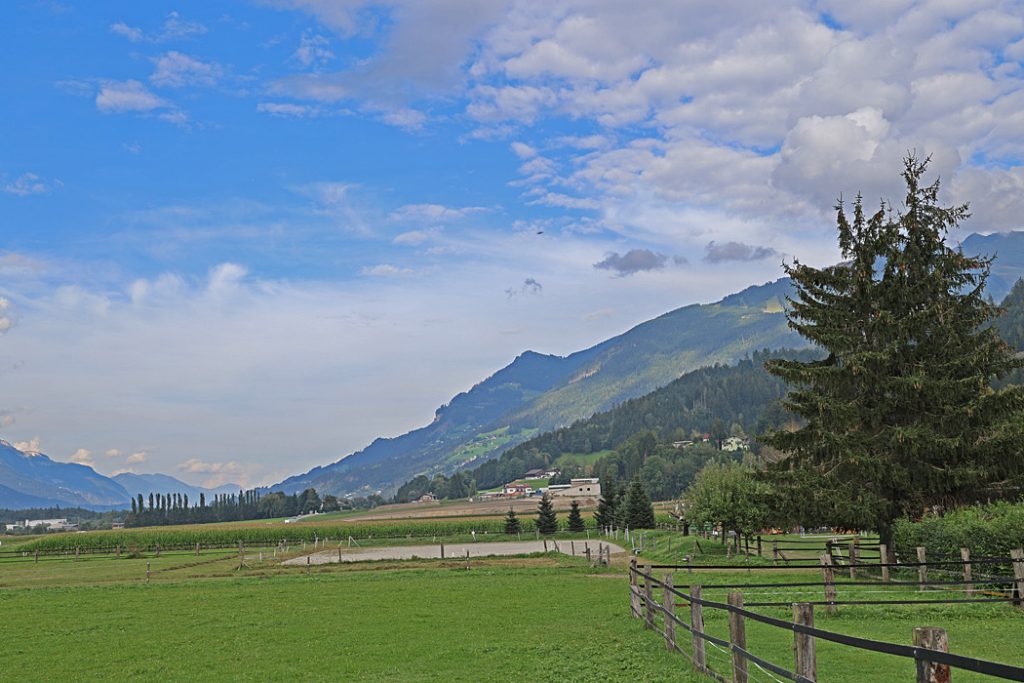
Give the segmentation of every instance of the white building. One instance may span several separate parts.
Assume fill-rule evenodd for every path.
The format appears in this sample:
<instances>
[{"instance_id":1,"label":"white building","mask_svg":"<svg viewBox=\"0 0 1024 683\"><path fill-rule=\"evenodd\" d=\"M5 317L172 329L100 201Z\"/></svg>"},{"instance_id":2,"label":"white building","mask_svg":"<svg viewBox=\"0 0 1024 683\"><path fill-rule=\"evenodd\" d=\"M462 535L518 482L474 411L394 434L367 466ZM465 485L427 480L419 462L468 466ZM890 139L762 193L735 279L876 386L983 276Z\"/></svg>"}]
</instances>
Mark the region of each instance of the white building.
<instances>
[{"instance_id":1,"label":"white building","mask_svg":"<svg viewBox=\"0 0 1024 683\"><path fill-rule=\"evenodd\" d=\"M78 525L69 523L66 518L58 519L41 519L20 521L13 524L5 524L7 531L14 531L22 529L34 529L39 526L43 526L49 531L68 531L77 530Z\"/></svg>"},{"instance_id":2,"label":"white building","mask_svg":"<svg viewBox=\"0 0 1024 683\"><path fill-rule=\"evenodd\" d=\"M570 484L553 485L549 485L547 490L550 496L590 498L599 498L601 494L600 480L597 478L579 478L571 480Z\"/></svg>"}]
</instances>

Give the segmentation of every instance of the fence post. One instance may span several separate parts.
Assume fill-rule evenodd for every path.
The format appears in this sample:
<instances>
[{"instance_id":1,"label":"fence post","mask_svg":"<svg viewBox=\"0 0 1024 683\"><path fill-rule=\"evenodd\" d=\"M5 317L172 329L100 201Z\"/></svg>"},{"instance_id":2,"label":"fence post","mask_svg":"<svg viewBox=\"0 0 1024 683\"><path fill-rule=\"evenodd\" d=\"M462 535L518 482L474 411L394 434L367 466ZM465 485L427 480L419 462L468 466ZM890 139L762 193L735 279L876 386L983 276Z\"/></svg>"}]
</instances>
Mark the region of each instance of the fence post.
<instances>
[{"instance_id":1,"label":"fence post","mask_svg":"<svg viewBox=\"0 0 1024 683\"><path fill-rule=\"evenodd\" d=\"M890 567L888 566L889 562L889 556L887 544L880 544L879 549L881 569L881 578L884 583L890 583Z\"/></svg>"},{"instance_id":2,"label":"fence post","mask_svg":"<svg viewBox=\"0 0 1024 683\"><path fill-rule=\"evenodd\" d=\"M923 584L927 583L926 547L917 547L916 550L918 563L919 563L918 569L919 579L919 590L924 591L927 587Z\"/></svg>"},{"instance_id":3,"label":"fence post","mask_svg":"<svg viewBox=\"0 0 1024 683\"><path fill-rule=\"evenodd\" d=\"M704 631L704 625L701 598L701 585L690 585L690 592L691 598L690 602L693 656L693 662L696 670L703 673L707 671L705 649L705 643L702 635Z\"/></svg>"},{"instance_id":4,"label":"fence post","mask_svg":"<svg viewBox=\"0 0 1024 683\"><path fill-rule=\"evenodd\" d=\"M570 541L571 550L571 554L574 558L576 556L574 542L573 540Z\"/></svg>"},{"instance_id":5,"label":"fence post","mask_svg":"<svg viewBox=\"0 0 1024 683\"><path fill-rule=\"evenodd\" d=\"M802 676L811 681L816 681L816 664L815 641L813 636L794 630L794 646L795 666L794 671L798 676ZM794 623L811 628L814 626L813 607L812 603L795 603L793 607Z\"/></svg>"},{"instance_id":6,"label":"fence post","mask_svg":"<svg viewBox=\"0 0 1024 683\"><path fill-rule=\"evenodd\" d=\"M758 557L762 557L762 538L760 534L757 537L757 553Z\"/></svg>"},{"instance_id":7,"label":"fence post","mask_svg":"<svg viewBox=\"0 0 1024 683\"><path fill-rule=\"evenodd\" d=\"M200 544L198 541L196 544L195 551L195 555L198 556L200 555Z\"/></svg>"},{"instance_id":8,"label":"fence post","mask_svg":"<svg viewBox=\"0 0 1024 683\"><path fill-rule=\"evenodd\" d=\"M851 540L850 549L850 560L849 573L851 581L856 579L856 568L859 558L859 539L855 538Z\"/></svg>"},{"instance_id":9,"label":"fence post","mask_svg":"<svg viewBox=\"0 0 1024 683\"><path fill-rule=\"evenodd\" d=\"M772 547L773 563L777 564L778 559L779 555L778 546L778 541L773 539L772 543Z\"/></svg>"},{"instance_id":10,"label":"fence post","mask_svg":"<svg viewBox=\"0 0 1024 683\"><path fill-rule=\"evenodd\" d=\"M913 643L914 647L948 653L949 649L948 636L944 629L932 627L920 627L913 630ZM934 663L922 658L916 658L917 683L949 683L951 674L949 665Z\"/></svg>"},{"instance_id":11,"label":"fence post","mask_svg":"<svg viewBox=\"0 0 1024 683\"><path fill-rule=\"evenodd\" d=\"M639 594L637 570L637 561L634 556L630 561L629 578L630 603L631 615L635 618L641 618L639 599Z\"/></svg>"},{"instance_id":12,"label":"fence post","mask_svg":"<svg viewBox=\"0 0 1024 683\"><path fill-rule=\"evenodd\" d=\"M1024 607L1024 549L1019 548L1011 550L1010 554L1013 561L1013 568L1016 585L1016 597L1014 603L1019 607Z\"/></svg>"},{"instance_id":13,"label":"fence post","mask_svg":"<svg viewBox=\"0 0 1024 683\"><path fill-rule=\"evenodd\" d=\"M645 624L646 628L654 630L653 590L652 580L653 578L651 565L647 563L644 567L645 581L644 592Z\"/></svg>"},{"instance_id":14,"label":"fence post","mask_svg":"<svg viewBox=\"0 0 1024 683\"><path fill-rule=\"evenodd\" d=\"M828 554L821 554L820 561L822 566L824 585L825 601L830 604L826 605L826 612L831 615L837 613L837 606L833 603L837 602L832 557Z\"/></svg>"},{"instance_id":15,"label":"fence post","mask_svg":"<svg viewBox=\"0 0 1024 683\"><path fill-rule=\"evenodd\" d=\"M674 619L675 613L674 602L675 596L673 592L674 587L672 573L665 574L663 585L663 608L664 618L663 618L666 647L670 652L676 649L675 640L675 623Z\"/></svg>"},{"instance_id":16,"label":"fence post","mask_svg":"<svg viewBox=\"0 0 1024 683\"><path fill-rule=\"evenodd\" d=\"M732 683L748 683L747 664L745 657L736 650L738 648L746 651L745 622L743 615L730 610L728 617L730 636L730 642L733 647L732 656L732 666L733 674ZM743 592L735 591L728 594L728 604L732 607L743 609Z\"/></svg>"},{"instance_id":17,"label":"fence post","mask_svg":"<svg viewBox=\"0 0 1024 683\"><path fill-rule=\"evenodd\" d=\"M973 597L974 593L972 579L972 567L970 561L970 550L967 548L961 548L960 551L961 557L964 563L963 566L963 575L965 586L965 593L966 597Z\"/></svg>"},{"instance_id":18,"label":"fence post","mask_svg":"<svg viewBox=\"0 0 1024 683\"><path fill-rule=\"evenodd\" d=\"M146 570L146 583L148 584L150 581L150 565L151 565L150 561L147 561Z\"/></svg>"},{"instance_id":19,"label":"fence post","mask_svg":"<svg viewBox=\"0 0 1024 683\"><path fill-rule=\"evenodd\" d=\"M440 555L441 559L445 559L444 545L443 541L441 542L440 543Z\"/></svg>"},{"instance_id":20,"label":"fence post","mask_svg":"<svg viewBox=\"0 0 1024 683\"><path fill-rule=\"evenodd\" d=\"M39 560L39 551L40 550L36 549L34 555L34 563L38 564Z\"/></svg>"},{"instance_id":21,"label":"fence post","mask_svg":"<svg viewBox=\"0 0 1024 683\"><path fill-rule=\"evenodd\" d=\"M77 546L76 545L75 552L75 561L78 561L79 559L80 552L80 548Z\"/></svg>"}]
</instances>

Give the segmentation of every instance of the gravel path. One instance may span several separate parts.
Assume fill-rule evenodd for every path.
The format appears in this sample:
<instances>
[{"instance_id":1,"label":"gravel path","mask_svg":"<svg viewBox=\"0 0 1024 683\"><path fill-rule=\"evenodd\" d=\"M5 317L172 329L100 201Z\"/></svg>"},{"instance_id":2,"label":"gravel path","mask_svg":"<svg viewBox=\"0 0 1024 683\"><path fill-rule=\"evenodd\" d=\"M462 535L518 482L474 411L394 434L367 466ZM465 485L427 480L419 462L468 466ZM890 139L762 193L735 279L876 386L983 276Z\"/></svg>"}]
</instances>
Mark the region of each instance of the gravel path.
<instances>
[{"instance_id":1,"label":"gravel path","mask_svg":"<svg viewBox=\"0 0 1024 683\"><path fill-rule=\"evenodd\" d=\"M359 548L347 548L322 551L282 562L287 566L306 565L309 557L309 564L322 564L376 560L427 558L441 558L441 545L427 545ZM487 542L444 545L444 558L465 558L468 552L470 557L501 556L545 552L544 541L523 541L519 542ZM549 550L556 550L565 554L571 554L574 547L577 555L584 556L588 545L595 559L599 543L610 546L612 554L625 553L624 549L614 544L607 544L602 541L563 541L557 542L549 540L547 544Z\"/></svg>"}]
</instances>

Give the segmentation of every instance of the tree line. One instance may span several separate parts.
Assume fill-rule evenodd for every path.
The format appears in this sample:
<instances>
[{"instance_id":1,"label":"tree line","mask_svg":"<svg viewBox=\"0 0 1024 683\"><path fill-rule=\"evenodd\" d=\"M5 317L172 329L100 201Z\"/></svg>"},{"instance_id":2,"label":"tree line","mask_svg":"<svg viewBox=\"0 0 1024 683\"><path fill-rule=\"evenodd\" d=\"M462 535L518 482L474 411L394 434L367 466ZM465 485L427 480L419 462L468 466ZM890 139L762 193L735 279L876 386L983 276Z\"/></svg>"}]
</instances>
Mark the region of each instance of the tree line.
<instances>
[{"instance_id":1,"label":"tree line","mask_svg":"<svg viewBox=\"0 0 1024 683\"><path fill-rule=\"evenodd\" d=\"M150 493L147 497L140 493L132 499L130 512L125 518L125 525L131 527L235 521L287 517L316 512L329 512L347 509L369 509L383 503L381 497L376 495L365 498L340 499L333 495L320 496L314 488L307 488L302 492L289 495L279 491L269 492L260 489L240 490L238 494L217 494L207 501L206 494L200 493L198 500L190 500L186 493Z\"/></svg>"}]
</instances>

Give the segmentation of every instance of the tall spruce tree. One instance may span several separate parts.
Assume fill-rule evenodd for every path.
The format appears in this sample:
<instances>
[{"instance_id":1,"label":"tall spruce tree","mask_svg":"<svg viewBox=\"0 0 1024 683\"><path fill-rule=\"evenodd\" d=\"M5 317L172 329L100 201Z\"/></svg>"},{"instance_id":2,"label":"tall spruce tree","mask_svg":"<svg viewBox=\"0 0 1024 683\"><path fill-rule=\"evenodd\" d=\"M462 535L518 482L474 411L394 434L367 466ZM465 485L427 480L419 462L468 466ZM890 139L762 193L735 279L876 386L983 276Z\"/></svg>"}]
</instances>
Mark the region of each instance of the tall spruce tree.
<instances>
[{"instance_id":1,"label":"tall spruce tree","mask_svg":"<svg viewBox=\"0 0 1024 683\"><path fill-rule=\"evenodd\" d=\"M927 162L909 156L904 163L906 194L903 210L895 213L885 207L868 218L858 196L850 222L841 201L837 207L838 241L845 263L819 269L796 263L785 267L797 290L788 314L790 326L829 354L819 362L772 360L765 366L793 387L786 406L806 421L799 430L769 434L763 441L789 454L772 475L780 496L803 500L796 522L874 528L890 546L892 522L901 515L919 516L927 506L960 504L988 496L1011 485L1024 469L1020 443L1024 388L992 389L992 381L1022 366L989 323L998 311L982 297L992 259L966 255L945 245L945 237L967 214L967 206L943 207L938 204L939 183L921 186Z\"/></svg>"},{"instance_id":2,"label":"tall spruce tree","mask_svg":"<svg viewBox=\"0 0 1024 683\"><path fill-rule=\"evenodd\" d=\"M539 532L543 534L554 534L557 530L557 518L550 498L546 492L545 492L540 500L536 525Z\"/></svg>"},{"instance_id":3,"label":"tall spruce tree","mask_svg":"<svg viewBox=\"0 0 1024 683\"><path fill-rule=\"evenodd\" d=\"M622 505L622 524L630 529L655 528L655 517L652 504L639 477L635 477L628 487Z\"/></svg>"},{"instance_id":4,"label":"tall spruce tree","mask_svg":"<svg viewBox=\"0 0 1024 683\"><path fill-rule=\"evenodd\" d=\"M511 535L518 535L521 531L521 524L513 508L510 507L504 521L504 533Z\"/></svg>"},{"instance_id":5,"label":"tall spruce tree","mask_svg":"<svg viewBox=\"0 0 1024 683\"><path fill-rule=\"evenodd\" d=\"M595 521L598 527L608 527L615 524L615 516L618 493L614 478L608 477L602 483L602 493L595 514Z\"/></svg>"},{"instance_id":6,"label":"tall spruce tree","mask_svg":"<svg viewBox=\"0 0 1024 683\"><path fill-rule=\"evenodd\" d=\"M570 511L568 517L568 530L574 532L581 532L585 531L585 524L582 518L578 501L574 499L571 503Z\"/></svg>"}]
</instances>

